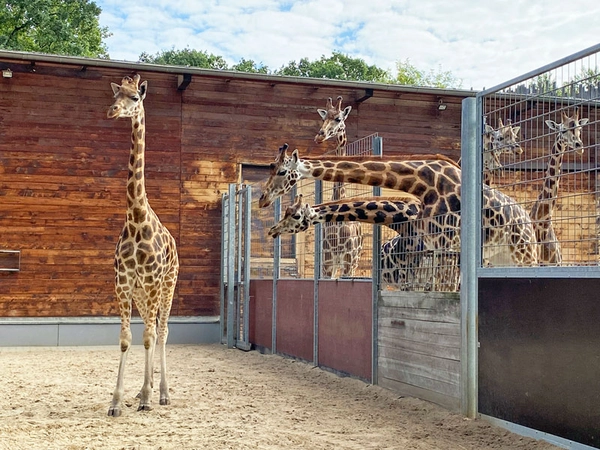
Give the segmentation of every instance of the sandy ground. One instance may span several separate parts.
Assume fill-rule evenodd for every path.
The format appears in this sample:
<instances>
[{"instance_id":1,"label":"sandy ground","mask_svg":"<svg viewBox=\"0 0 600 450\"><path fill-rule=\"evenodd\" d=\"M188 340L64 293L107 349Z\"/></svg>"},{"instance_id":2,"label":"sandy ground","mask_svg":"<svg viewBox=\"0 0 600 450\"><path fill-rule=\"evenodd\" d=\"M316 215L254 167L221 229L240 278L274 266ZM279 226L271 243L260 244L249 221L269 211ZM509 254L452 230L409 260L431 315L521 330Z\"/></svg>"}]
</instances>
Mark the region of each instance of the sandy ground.
<instances>
[{"instance_id":1,"label":"sandy ground","mask_svg":"<svg viewBox=\"0 0 600 450\"><path fill-rule=\"evenodd\" d=\"M137 412L137 401L134 397L141 386L144 355L142 346L133 347L129 356L125 382L126 397L123 415L115 419L107 416L118 365L119 349L115 347L21 348L0 349L0 449L328 449L414 449L423 450L473 449L550 450L558 447L518 436L479 420L469 420L426 402L409 398L399 398L397 394L350 378L342 378L307 364L276 356L228 349L221 345L167 346L172 405L158 406L158 377L156 372L152 411Z\"/></svg>"}]
</instances>

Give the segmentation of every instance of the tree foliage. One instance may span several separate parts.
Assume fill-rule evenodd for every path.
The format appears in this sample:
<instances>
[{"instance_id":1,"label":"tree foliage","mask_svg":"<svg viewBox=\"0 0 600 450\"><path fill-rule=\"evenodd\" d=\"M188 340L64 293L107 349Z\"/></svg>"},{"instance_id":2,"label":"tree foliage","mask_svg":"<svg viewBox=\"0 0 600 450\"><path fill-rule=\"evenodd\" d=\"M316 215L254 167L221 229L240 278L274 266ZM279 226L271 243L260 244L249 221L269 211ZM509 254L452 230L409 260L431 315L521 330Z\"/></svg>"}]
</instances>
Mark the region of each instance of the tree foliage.
<instances>
[{"instance_id":1,"label":"tree foliage","mask_svg":"<svg viewBox=\"0 0 600 450\"><path fill-rule=\"evenodd\" d=\"M397 76L395 81L397 84L408 85L427 86L439 88L462 88L462 80L457 78L449 71L443 71L440 66L437 71L432 69L428 71L424 71L417 68L408 59L396 62Z\"/></svg>"},{"instance_id":2,"label":"tree foliage","mask_svg":"<svg viewBox=\"0 0 600 450\"><path fill-rule=\"evenodd\" d=\"M292 61L274 72L280 75L321 78L341 80L366 81L388 83L391 81L390 74L385 70L373 65L369 65L363 60L359 58L353 58L336 51L329 57L322 56L319 60L311 61L307 58L302 58L298 62Z\"/></svg>"},{"instance_id":3,"label":"tree foliage","mask_svg":"<svg viewBox=\"0 0 600 450\"><path fill-rule=\"evenodd\" d=\"M139 60L141 62L165 65L173 65L195 67L215 69L228 69L228 65L223 57L211 54L205 51L200 51L187 48L180 50L173 49L159 52L154 55L151 55L145 52L140 55Z\"/></svg>"},{"instance_id":4,"label":"tree foliage","mask_svg":"<svg viewBox=\"0 0 600 450\"><path fill-rule=\"evenodd\" d=\"M110 36L108 29L99 25L99 17L101 10L92 0L6 0L1 3L0 12L0 49L26 51L77 56L108 58L107 48L102 40Z\"/></svg>"}]
</instances>

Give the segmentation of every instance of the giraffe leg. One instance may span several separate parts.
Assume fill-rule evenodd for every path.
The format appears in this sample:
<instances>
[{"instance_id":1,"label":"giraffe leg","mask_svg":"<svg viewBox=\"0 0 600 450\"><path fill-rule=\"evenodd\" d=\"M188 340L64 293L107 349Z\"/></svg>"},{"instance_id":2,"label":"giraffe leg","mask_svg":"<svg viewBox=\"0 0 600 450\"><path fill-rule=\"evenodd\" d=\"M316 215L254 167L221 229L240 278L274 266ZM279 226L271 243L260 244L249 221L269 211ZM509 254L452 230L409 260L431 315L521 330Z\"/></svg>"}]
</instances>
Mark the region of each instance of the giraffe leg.
<instances>
[{"instance_id":1,"label":"giraffe leg","mask_svg":"<svg viewBox=\"0 0 600 450\"><path fill-rule=\"evenodd\" d=\"M161 370L160 393L160 405L170 405L170 399L167 375L166 356L166 345L168 334L168 321L170 314L176 283L178 272L178 264L172 269L171 277L167 277L163 289L162 297L163 301L161 305L159 313L158 334L158 347L160 355Z\"/></svg>"},{"instance_id":2,"label":"giraffe leg","mask_svg":"<svg viewBox=\"0 0 600 450\"><path fill-rule=\"evenodd\" d=\"M121 405L124 393L124 373L127 357L132 339L129 322L128 320L122 322L120 337L121 354L116 387L113 393L113 398L108 411L109 416L117 417L121 415Z\"/></svg>"},{"instance_id":3,"label":"giraffe leg","mask_svg":"<svg viewBox=\"0 0 600 450\"><path fill-rule=\"evenodd\" d=\"M145 324L145 329L143 335L143 339L145 350L145 359L144 382L139 394L140 402L138 407L138 411L142 410L147 411L151 410L150 401L152 391L153 373L153 363L154 351L156 343L156 328L155 319Z\"/></svg>"},{"instance_id":4,"label":"giraffe leg","mask_svg":"<svg viewBox=\"0 0 600 450\"><path fill-rule=\"evenodd\" d=\"M170 399L167 376L166 357L166 343L168 335L168 313L161 312L159 320L158 339L158 349L160 356L161 371L160 392L160 405L170 405Z\"/></svg>"}]
</instances>

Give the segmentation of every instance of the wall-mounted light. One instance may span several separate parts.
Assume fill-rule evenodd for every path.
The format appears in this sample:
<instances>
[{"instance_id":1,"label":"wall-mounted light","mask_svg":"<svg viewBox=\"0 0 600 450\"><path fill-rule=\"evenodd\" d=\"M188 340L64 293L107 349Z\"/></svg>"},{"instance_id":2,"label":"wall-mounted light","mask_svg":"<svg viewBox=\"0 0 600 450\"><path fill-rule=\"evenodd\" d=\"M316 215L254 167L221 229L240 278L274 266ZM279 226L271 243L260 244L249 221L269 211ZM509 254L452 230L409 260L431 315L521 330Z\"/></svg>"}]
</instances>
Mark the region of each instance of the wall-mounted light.
<instances>
[{"instance_id":1,"label":"wall-mounted light","mask_svg":"<svg viewBox=\"0 0 600 450\"><path fill-rule=\"evenodd\" d=\"M447 104L444 103L442 98L439 98L438 105L438 110L443 111L447 109Z\"/></svg>"},{"instance_id":2,"label":"wall-mounted light","mask_svg":"<svg viewBox=\"0 0 600 450\"><path fill-rule=\"evenodd\" d=\"M12 78L12 73L11 69L7 68L2 70L2 74L3 78Z\"/></svg>"}]
</instances>

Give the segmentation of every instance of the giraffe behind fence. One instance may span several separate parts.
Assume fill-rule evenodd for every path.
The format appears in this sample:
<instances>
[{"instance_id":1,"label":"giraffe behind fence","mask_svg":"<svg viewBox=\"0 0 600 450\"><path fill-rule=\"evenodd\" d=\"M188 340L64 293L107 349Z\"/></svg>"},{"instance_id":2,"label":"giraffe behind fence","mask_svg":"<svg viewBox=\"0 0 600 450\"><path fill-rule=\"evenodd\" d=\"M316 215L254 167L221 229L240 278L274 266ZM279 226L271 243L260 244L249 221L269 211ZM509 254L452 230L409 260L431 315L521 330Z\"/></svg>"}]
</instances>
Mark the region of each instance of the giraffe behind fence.
<instances>
[{"instance_id":1,"label":"giraffe behind fence","mask_svg":"<svg viewBox=\"0 0 600 450\"><path fill-rule=\"evenodd\" d=\"M362 228L360 223L325 223L323 227L322 240L322 275L327 278L336 278L338 273L342 276L349 277L354 276L359 264L363 246ZM323 121L320 129L315 138L315 142L319 144L334 137L337 143L335 151L336 156L346 156L347 137L345 121L351 111L352 106L341 107L343 98L339 95L336 106L333 106L332 98L328 98L325 109L316 109ZM341 200L346 197L346 189L343 183L337 182L333 184L331 201Z\"/></svg>"}]
</instances>

